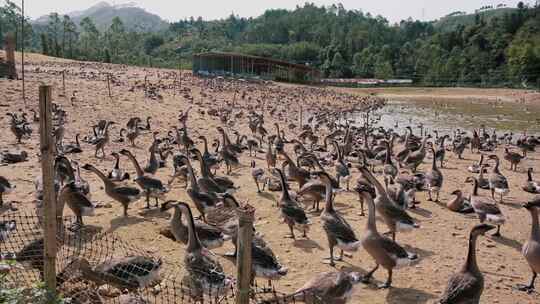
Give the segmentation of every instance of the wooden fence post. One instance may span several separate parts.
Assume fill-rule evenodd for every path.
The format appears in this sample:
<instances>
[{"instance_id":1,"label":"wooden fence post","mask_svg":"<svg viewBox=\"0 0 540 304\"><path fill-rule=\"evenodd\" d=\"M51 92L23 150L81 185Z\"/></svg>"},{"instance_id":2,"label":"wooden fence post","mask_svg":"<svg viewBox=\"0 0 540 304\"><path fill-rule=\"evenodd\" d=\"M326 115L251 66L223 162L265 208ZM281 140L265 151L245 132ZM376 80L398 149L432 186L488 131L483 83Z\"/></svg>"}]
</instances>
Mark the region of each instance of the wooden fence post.
<instances>
[{"instance_id":1,"label":"wooden fence post","mask_svg":"<svg viewBox=\"0 0 540 304\"><path fill-rule=\"evenodd\" d=\"M52 87L43 85L39 89L40 123L40 145L42 168L42 174L44 197L43 195L44 205L44 227L44 276L46 287L51 291L55 291L56 287L56 269L55 265L56 261L57 244L56 240L57 230L56 196L54 184L54 169L53 165L54 159L54 142L52 138L52 116L51 105Z\"/></svg>"},{"instance_id":2,"label":"wooden fence post","mask_svg":"<svg viewBox=\"0 0 540 304\"><path fill-rule=\"evenodd\" d=\"M65 78L65 70L63 70L62 73L62 84L63 92L63 96L66 96Z\"/></svg>"},{"instance_id":3,"label":"wooden fence post","mask_svg":"<svg viewBox=\"0 0 540 304\"><path fill-rule=\"evenodd\" d=\"M237 265L237 289L236 304L248 304L249 302L252 279L252 257L251 255L253 235L253 225L255 208L249 205L246 205L237 209L237 212L239 220L238 225L237 254L236 267Z\"/></svg>"},{"instance_id":4,"label":"wooden fence post","mask_svg":"<svg viewBox=\"0 0 540 304\"><path fill-rule=\"evenodd\" d=\"M109 98L113 99L112 98L112 96L110 84L110 73L107 73L107 85Z\"/></svg>"}]
</instances>

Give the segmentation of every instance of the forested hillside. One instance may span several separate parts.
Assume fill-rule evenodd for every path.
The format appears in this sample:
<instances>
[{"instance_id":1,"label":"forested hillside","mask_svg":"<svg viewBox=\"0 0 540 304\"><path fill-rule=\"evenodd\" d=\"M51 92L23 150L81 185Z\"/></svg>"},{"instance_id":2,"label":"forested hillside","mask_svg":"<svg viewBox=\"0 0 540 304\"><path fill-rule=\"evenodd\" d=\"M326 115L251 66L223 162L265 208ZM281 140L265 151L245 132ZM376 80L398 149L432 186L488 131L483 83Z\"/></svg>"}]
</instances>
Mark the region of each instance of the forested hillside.
<instances>
[{"instance_id":1,"label":"forested hillside","mask_svg":"<svg viewBox=\"0 0 540 304\"><path fill-rule=\"evenodd\" d=\"M31 28L28 22L25 33L25 45L33 50L58 57L132 64L177 67L180 62L187 63L193 53L213 50L239 52L282 59L319 67L326 77L391 78L412 78L417 84L432 85L518 86L538 86L540 79L540 8L524 6L521 2L516 9L505 8L464 16L460 13L431 22L406 20L391 25L384 17L371 15L358 10L348 10L340 5L321 7L308 3L293 10L268 10L258 18L243 18L233 15L223 20L206 21L199 17L171 23L167 29L149 32L135 31L127 27L121 17L114 18L108 28L100 30L89 16L76 23L68 16L50 15L47 24ZM13 27L21 11L8 1L0 10L0 37L9 31L16 32L21 47L20 28Z\"/></svg>"}]
</instances>

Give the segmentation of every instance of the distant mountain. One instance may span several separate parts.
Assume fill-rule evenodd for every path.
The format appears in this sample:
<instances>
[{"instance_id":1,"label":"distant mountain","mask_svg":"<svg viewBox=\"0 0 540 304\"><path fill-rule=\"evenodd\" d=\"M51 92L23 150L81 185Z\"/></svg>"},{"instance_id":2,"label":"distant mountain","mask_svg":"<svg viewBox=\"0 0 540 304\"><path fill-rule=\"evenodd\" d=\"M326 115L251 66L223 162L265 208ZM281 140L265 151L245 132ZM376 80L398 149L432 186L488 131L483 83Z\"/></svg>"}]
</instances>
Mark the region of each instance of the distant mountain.
<instances>
[{"instance_id":1,"label":"distant mountain","mask_svg":"<svg viewBox=\"0 0 540 304\"><path fill-rule=\"evenodd\" d=\"M111 24L114 17L119 16L127 29L142 32L152 31L151 32L162 30L168 27L168 23L156 15L148 12L141 8L137 7L135 3L131 3L116 5L112 5L106 2L101 2L85 10L71 12L67 14L72 18L74 22L78 25L83 18L88 17L92 19L100 31L108 28ZM48 16L43 16L34 21L35 24L44 25L48 23Z\"/></svg>"},{"instance_id":2,"label":"distant mountain","mask_svg":"<svg viewBox=\"0 0 540 304\"><path fill-rule=\"evenodd\" d=\"M474 24L476 14L480 15L486 22L495 17L500 17L517 9L513 8L496 8L498 9L493 9L481 11L473 14L459 14L459 12L451 14L440 19L434 22L434 26L438 29L444 31L453 31L460 25L466 26Z\"/></svg>"}]
</instances>

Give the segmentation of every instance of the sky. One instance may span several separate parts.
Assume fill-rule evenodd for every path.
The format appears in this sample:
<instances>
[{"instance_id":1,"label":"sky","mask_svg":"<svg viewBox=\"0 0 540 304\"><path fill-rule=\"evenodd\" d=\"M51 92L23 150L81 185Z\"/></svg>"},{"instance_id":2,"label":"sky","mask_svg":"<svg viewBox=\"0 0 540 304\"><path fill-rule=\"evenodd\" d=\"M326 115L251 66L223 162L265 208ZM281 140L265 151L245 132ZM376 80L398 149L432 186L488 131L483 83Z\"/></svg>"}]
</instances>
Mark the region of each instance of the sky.
<instances>
[{"instance_id":1,"label":"sky","mask_svg":"<svg viewBox=\"0 0 540 304\"><path fill-rule=\"evenodd\" d=\"M303 5L307 0L176 0L108 0L109 3L121 4L131 2L135 2L138 6L167 20L174 21L192 16L196 17L201 16L206 20L224 18L233 13L242 17L255 17L261 15L266 9L275 8L293 9L298 5ZM471 12L484 5L496 5L501 3L514 8L520 0L450 0L345 0L338 1L320 0L310 0L317 5L327 5L342 3L345 8L361 10L365 13L369 12L373 15L381 15L393 23L409 17L422 20L434 20L457 10ZM101 1L98 0L25 0L26 11L29 16L34 19L54 11L62 14L78 10L83 10ZM536 0L524 0L525 3L534 4ZM19 5L22 0L11 0Z\"/></svg>"}]
</instances>

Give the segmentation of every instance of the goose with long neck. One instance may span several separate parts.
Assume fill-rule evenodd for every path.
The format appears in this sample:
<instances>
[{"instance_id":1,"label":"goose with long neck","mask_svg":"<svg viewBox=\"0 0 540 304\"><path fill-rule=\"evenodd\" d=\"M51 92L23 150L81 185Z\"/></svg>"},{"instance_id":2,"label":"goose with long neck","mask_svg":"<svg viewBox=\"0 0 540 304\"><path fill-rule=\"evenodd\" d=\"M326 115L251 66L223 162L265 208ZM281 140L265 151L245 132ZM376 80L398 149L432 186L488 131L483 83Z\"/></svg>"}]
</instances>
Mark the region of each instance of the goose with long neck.
<instances>
[{"instance_id":1,"label":"goose with long neck","mask_svg":"<svg viewBox=\"0 0 540 304\"><path fill-rule=\"evenodd\" d=\"M288 166L288 176L293 179L298 183L299 187L300 188L306 183L310 176L310 173L306 170L300 167L296 166L296 164L289 156L284 150L278 150L278 153L284 157L286 162Z\"/></svg>"},{"instance_id":2,"label":"goose with long neck","mask_svg":"<svg viewBox=\"0 0 540 304\"><path fill-rule=\"evenodd\" d=\"M338 247L341 251L338 261L342 259L344 251L349 252L356 252L361 245L361 244L350 224L340 215L336 212L333 206L333 189L327 173L320 171L311 174L315 177L320 179L325 184L325 206L321 215L321 219L323 223L323 228L326 233L329 245L330 255L328 259L331 266L335 266L334 257L334 247Z\"/></svg>"},{"instance_id":3,"label":"goose with long neck","mask_svg":"<svg viewBox=\"0 0 540 304\"><path fill-rule=\"evenodd\" d=\"M72 154L81 153L82 151L80 144L79 139L80 134L78 132L75 136L75 143L73 143L63 146L62 149L61 149L64 154Z\"/></svg>"},{"instance_id":4,"label":"goose with long neck","mask_svg":"<svg viewBox=\"0 0 540 304\"><path fill-rule=\"evenodd\" d=\"M479 224L472 229L470 233L467 257L466 261L460 270L449 278L448 284L444 293L438 303L442 304L461 303L479 303L484 287L484 278L477 264L476 253L476 247L478 236L483 235L488 231L496 228L487 224Z\"/></svg>"},{"instance_id":5,"label":"goose with long neck","mask_svg":"<svg viewBox=\"0 0 540 304\"><path fill-rule=\"evenodd\" d=\"M468 171L472 173L479 173L480 171L480 170L484 164L484 154L480 154L480 159L478 163L474 163L467 168Z\"/></svg>"},{"instance_id":6,"label":"goose with long neck","mask_svg":"<svg viewBox=\"0 0 540 304\"><path fill-rule=\"evenodd\" d=\"M397 168L393 162L392 159L392 154L391 145L392 144L387 141L383 141L383 143L386 147L386 151L383 169L383 173L385 177L385 184L386 188L388 187L388 183L387 181L391 178L395 178L398 172Z\"/></svg>"},{"instance_id":7,"label":"goose with long neck","mask_svg":"<svg viewBox=\"0 0 540 304\"><path fill-rule=\"evenodd\" d=\"M174 210L170 223L170 228L173 235L176 240L184 244L188 244L188 228L184 223L182 216L182 211L177 202L175 201L167 201L161 205L161 211L165 212L170 209ZM200 222L195 222L195 229L200 240L205 248L212 249L218 248L222 246L226 240L230 239L230 237L224 235L221 230L216 227Z\"/></svg>"},{"instance_id":8,"label":"goose with long neck","mask_svg":"<svg viewBox=\"0 0 540 304\"><path fill-rule=\"evenodd\" d=\"M348 192L349 190L349 184L351 176L350 170L345 162L342 154L342 150L341 148L336 141L333 141L334 147L336 148L337 154L337 163L335 167L336 171L336 178L338 182L338 187L340 184L340 179L343 178L346 182L346 188Z\"/></svg>"},{"instance_id":9,"label":"goose with long neck","mask_svg":"<svg viewBox=\"0 0 540 304\"><path fill-rule=\"evenodd\" d=\"M426 155L426 146L427 140L432 136L429 135L425 136L420 147L417 151L411 152L407 155L407 156L403 161L404 165L411 169L413 173L414 171L415 173L418 167L423 161Z\"/></svg>"},{"instance_id":10,"label":"goose with long neck","mask_svg":"<svg viewBox=\"0 0 540 304\"><path fill-rule=\"evenodd\" d=\"M122 204L123 208L123 213L126 218L128 214L127 210L130 204L138 200L141 196L141 192L139 189L132 187L125 187L116 185L99 170L93 166L89 164L85 164L82 168L89 171L93 172L95 174L103 181L106 194L111 198L116 201Z\"/></svg>"},{"instance_id":11,"label":"goose with long neck","mask_svg":"<svg viewBox=\"0 0 540 304\"><path fill-rule=\"evenodd\" d=\"M437 161L436 157L433 157L431 170L425 175L428 191L428 201L432 201L432 194L435 193L436 195L435 202L439 202L439 194L443 184L444 178L442 172L438 169L437 165ZM432 147L430 147L431 150L434 156L436 152Z\"/></svg>"},{"instance_id":12,"label":"goose with long neck","mask_svg":"<svg viewBox=\"0 0 540 304\"><path fill-rule=\"evenodd\" d=\"M309 225L311 224L306 215L304 210L299 206L298 202L292 199L287 188L287 184L282 170L275 168L273 174L279 176L282 190L282 194L280 199L279 204L281 215L285 222L288 226L290 231L290 235L285 236L295 239L294 228L301 231L305 238L309 229Z\"/></svg>"},{"instance_id":13,"label":"goose with long neck","mask_svg":"<svg viewBox=\"0 0 540 304\"><path fill-rule=\"evenodd\" d=\"M498 156L493 154L488 157L495 161L495 166L492 171L488 178L489 184L491 191L492 199L495 200L495 193L499 194L500 198L499 202L503 202L503 196L508 194L510 190L509 187L507 178L503 175L501 173L499 169L500 160L499 160Z\"/></svg>"},{"instance_id":14,"label":"goose with long neck","mask_svg":"<svg viewBox=\"0 0 540 304\"><path fill-rule=\"evenodd\" d=\"M380 288L389 288L392 283L393 268L410 265L410 264L419 257L415 254L407 252L407 251L394 241L379 234L376 225L376 209L372 194L368 191L363 190L359 192L368 205L368 219L366 227L366 232L361 242L362 245L371 257L375 260L376 266L364 276L363 282L368 283L375 272L381 266L388 271L388 276L386 282L378 286Z\"/></svg>"},{"instance_id":15,"label":"goose with long neck","mask_svg":"<svg viewBox=\"0 0 540 304\"><path fill-rule=\"evenodd\" d=\"M96 146L95 151L94 157L98 158L98 151L100 151L101 149L102 154L102 158L105 158L106 155L104 150L105 146L109 143L109 129L111 125L115 124L115 123L111 121L107 121L105 125L103 135L96 140L95 145Z\"/></svg>"},{"instance_id":16,"label":"goose with long neck","mask_svg":"<svg viewBox=\"0 0 540 304\"><path fill-rule=\"evenodd\" d=\"M81 193L75 184L75 182L70 182L65 185L61 190L59 194L58 199L62 205L67 205L72 211L76 217L76 224L80 228L84 228L83 216L93 216L94 214L95 208L92 202L88 198L88 197Z\"/></svg>"},{"instance_id":17,"label":"goose with long neck","mask_svg":"<svg viewBox=\"0 0 540 304\"><path fill-rule=\"evenodd\" d=\"M407 232L420 227L406 211L397 206L396 202L391 199L382 185L365 167L359 167L361 174L374 186L376 194L375 203L376 208L379 213L388 227L392 236L392 238L395 242L395 235L397 231L402 231Z\"/></svg>"},{"instance_id":18,"label":"goose with long neck","mask_svg":"<svg viewBox=\"0 0 540 304\"><path fill-rule=\"evenodd\" d=\"M444 135L444 136L440 138L440 142L438 147L434 154L434 158L440 162L440 167L443 168L444 168L444 161L446 152L445 141L445 140L450 137L448 135Z\"/></svg>"},{"instance_id":19,"label":"goose with long neck","mask_svg":"<svg viewBox=\"0 0 540 304\"><path fill-rule=\"evenodd\" d=\"M205 215L207 208L215 207L218 201L217 196L213 193L208 193L201 191L198 184L196 179L195 174L190 161L186 157L186 164L188 171L189 187L186 191L188 195L198 210L203 221L206 221Z\"/></svg>"},{"instance_id":20,"label":"goose with long neck","mask_svg":"<svg viewBox=\"0 0 540 304\"><path fill-rule=\"evenodd\" d=\"M534 181L532 175L533 168L528 168L527 173L527 179L525 183L523 184L522 189L527 192L529 193L536 194L540 194L540 182L538 181Z\"/></svg>"},{"instance_id":21,"label":"goose with long neck","mask_svg":"<svg viewBox=\"0 0 540 304\"><path fill-rule=\"evenodd\" d=\"M221 295L227 291L233 280L226 275L221 265L201 243L198 236L195 228L195 224L191 209L185 202L178 202L178 206L187 219L188 236L188 240L184 262L188 275L189 286L193 297L200 300L205 294L209 294L214 297Z\"/></svg>"},{"instance_id":22,"label":"goose with long neck","mask_svg":"<svg viewBox=\"0 0 540 304\"><path fill-rule=\"evenodd\" d=\"M525 204L524 207L530 212L532 220L531 231L530 236L526 243L522 246L522 253L529 265L531 269L532 273L532 277L529 285L518 285L518 289L525 291L530 292L534 291L534 286L535 280L537 276L540 271L540 228L538 216L538 208L540 208L540 196L536 196L533 200Z\"/></svg>"},{"instance_id":23,"label":"goose with long neck","mask_svg":"<svg viewBox=\"0 0 540 304\"><path fill-rule=\"evenodd\" d=\"M482 197L478 195L478 182L476 178L472 177L468 177L465 181L473 184L473 189L470 200L471 200L471 204L475 212L478 216L481 223L483 223L486 221L497 226L497 231L493 236L500 237L500 226L505 223L505 218L498 206L492 203L489 199Z\"/></svg>"},{"instance_id":24,"label":"goose with long neck","mask_svg":"<svg viewBox=\"0 0 540 304\"><path fill-rule=\"evenodd\" d=\"M131 161L136 170L137 176L135 180L138 185L144 191L146 195L146 209L150 209L150 197L155 198L155 207L159 207L159 203L158 199L162 197L168 190L162 183L160 180L145 175L138 162L131 152L127 150L123 149L119 153L123 155L128 157Z\"/></svg>"},{"instance_id":25,"label":"goose with long neck","mask_svg":"<svg viewBox=\"0 0 540 304\"><path fill-rule=\"evenodd\" d=\"M120 157L118 153L114 152L110 154L115 158L115 162L114 166L110 172L109 171L108 178L114 181L124 181L129 179L130 177L129 173L126 172L121 169L119 165L120 159Z\"/></svg>"},{"instance_id":26,"label":"goose with long neck","mask_svg":"<svg viewBox=\"0 0 540 304\"><path fill-rule=\"evenodd\" d=\"M147 164L144 168L144 172L153 175L155 175L157 171L159 168L159 162L156 156L157 148L159 143L159 139L155 139L150 147L150 156ZM156 132L153 134L155 135L158 133Z\"/></svg>"},{"instance_id":27,"label":"goose with long neck","mask_svg":"<svg viewBox=\"0 0 540 304\"><path fill-rule=\"evenodd\" d=\"M216 183L210 176L210 171L205 162L200 151L194 148L189 151L195 155L200 164L201 176L197 181L197 183L203 192L212 193L223 193L227 191Z\"/></svg>"},{"instance_id":28,"label":"goose with long neck","mask_svg":"<svg viewBox=\"0 0 540 304\"><path fill-rule=\"evenodd\" d=\"M206 138L206 137L201 135L201 136L197 137L203 142L204 147L204 151L202 157L208 167L208 168L212 168L218 165L218 161L217 157L209 152L208 147L208 142Z\"/></svg>"}]
</instances>

